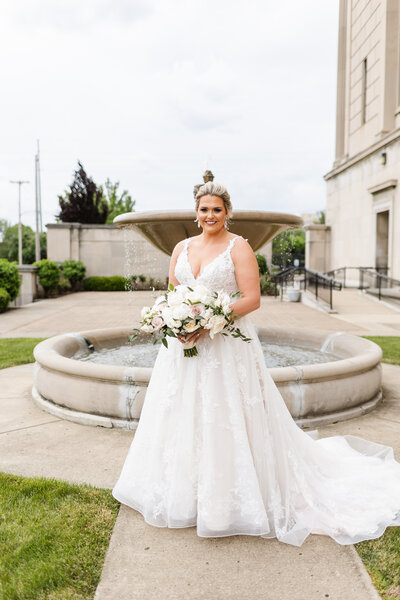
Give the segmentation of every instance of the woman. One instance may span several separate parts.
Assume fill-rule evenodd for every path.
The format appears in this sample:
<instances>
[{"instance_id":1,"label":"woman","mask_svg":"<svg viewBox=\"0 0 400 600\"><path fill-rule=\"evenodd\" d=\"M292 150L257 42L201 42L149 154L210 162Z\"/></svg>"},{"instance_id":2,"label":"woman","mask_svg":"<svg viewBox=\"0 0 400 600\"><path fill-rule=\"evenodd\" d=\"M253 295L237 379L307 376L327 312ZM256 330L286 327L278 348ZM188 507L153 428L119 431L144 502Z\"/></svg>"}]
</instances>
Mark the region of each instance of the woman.
<instances>
[{"instance_id":1,"label":"woman","mask_svg":"<svg viewBox=\"0 0 400 600\"><path fill-rule=\"evenodd\" d=\"M163 527L197 526L197 534L202 537L218 537L238 534L257 535L300 546L310 533L328 535L341 544L350 544L380 536L388 525L400 525L400 464L394 460L392 448L349 435L331 437L318 440L298 427L289 412L265 365L262 349L248 314L259 307L260 297L257 261L247 241L228 232L227 226L232 210L229 194L223 186L214 182L209 182L199 188L196 197L196 212L201 234L178 243L172 254L169 277L172 284L196 285L200 283L211 289L243 294L232 304L238 328L252 341L217 335L211 340L206 330L199 330L180 340L171 338L167 348L161 347L152 374L138 427L119 479L113 490L114 498L141 512L148 524ZM198 357L184 358L181 342L193 339L197 342Z\"/></svg>"}]
</instances>

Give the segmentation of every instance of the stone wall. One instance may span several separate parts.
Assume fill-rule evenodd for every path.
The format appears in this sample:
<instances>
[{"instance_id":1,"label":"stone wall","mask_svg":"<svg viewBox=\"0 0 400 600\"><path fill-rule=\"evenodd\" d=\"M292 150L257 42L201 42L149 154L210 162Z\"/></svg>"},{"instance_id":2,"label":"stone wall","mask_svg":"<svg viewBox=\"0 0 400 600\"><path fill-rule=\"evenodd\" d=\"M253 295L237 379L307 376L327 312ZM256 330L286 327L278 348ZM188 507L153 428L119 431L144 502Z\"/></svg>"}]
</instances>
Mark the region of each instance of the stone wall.
<instances>
[{"instance_id":1,"label":"stone wall","mask_svg":"<svg viewBox=\"0 0 400 600\"><path fill-rule=\"evenodd\" d=\"M168 275L170 257L156 248L139 232L133 229L128 230L120 229L113 225L87 225L76 223L47 224L47 253L50 260L57 262L62 262L70 259L82 261L86 267L86 276L104 276L134 274L143 274L147 277L164 280ZM265 255L269 267L271 263L272 243L267 243L256 252Z\"/></svg>"},{"instance_id":2,"label":"stone wall","mask_svg":"<svg viewBox=\"0 0 400 600\"><path fill-rule=\"evenodd\" d=\"M58 262L71 259L82 261L86 267L86 276L107 276L131 274L140 274L157 279L165 279L168 275L169 257L151 244L137 230L124 230L112 225L88 225L76 223L47 224L47 253L50 260Z\"/></svg>"}]
</instances>

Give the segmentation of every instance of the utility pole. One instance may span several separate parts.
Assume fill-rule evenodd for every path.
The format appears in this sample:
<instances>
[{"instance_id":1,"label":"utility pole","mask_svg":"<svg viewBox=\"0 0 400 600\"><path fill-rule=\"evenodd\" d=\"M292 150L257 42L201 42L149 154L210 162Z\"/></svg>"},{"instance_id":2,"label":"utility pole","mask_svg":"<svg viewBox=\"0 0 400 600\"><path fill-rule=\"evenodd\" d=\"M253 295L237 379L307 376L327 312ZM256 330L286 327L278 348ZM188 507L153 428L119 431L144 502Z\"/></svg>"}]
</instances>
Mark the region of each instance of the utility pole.
<instances>
[{"instance_id":1,"label":"utility pole","mask_svg":"<svg viewBox=\"0 0 400 600\"><path fill-rule=\"evenodd\" d=\"M18 258L19 266L22 266L22 237L21 214L21 186L25 183L29 183L29 181L19 180L15 181L10 179L11 184L12 183L18 184L19 193L18 194L18 213L19 217L18 224Z\"/></svg>"},{"instance_id":2,"label":"utility pole","mask_svg":"<svg viewBox=\"0 0 400 600\"><path fill-rule=\"evenodd\" d=\"M42 230L41 200L40 172L40 161L39 140L37 140L37 153L35 156L35 210L36 220L35 243L35 253L36 261L40 261L40 234Z\"/></svg>"}]
</instances>

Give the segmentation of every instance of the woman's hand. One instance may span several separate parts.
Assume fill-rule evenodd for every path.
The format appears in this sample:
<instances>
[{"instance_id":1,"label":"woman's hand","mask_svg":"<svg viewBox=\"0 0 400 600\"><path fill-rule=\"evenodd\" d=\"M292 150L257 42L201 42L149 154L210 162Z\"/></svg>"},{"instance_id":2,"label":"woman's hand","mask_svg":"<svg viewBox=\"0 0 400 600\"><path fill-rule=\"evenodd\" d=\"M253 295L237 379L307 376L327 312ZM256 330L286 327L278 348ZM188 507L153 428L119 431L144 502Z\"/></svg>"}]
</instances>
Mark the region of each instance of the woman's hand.
<instances>
[{"instance_id":1,"label":"woman's hand","mask_svg":"<svg viewBox=\"0 0 400 600\"><path fill-rule=\"evenodd\" d=\"M187 335L178 335L177 338L184 344L193 341L196 343L202 336L210 334L208 329L201 328Z\"/></svg>"}]
</instances>

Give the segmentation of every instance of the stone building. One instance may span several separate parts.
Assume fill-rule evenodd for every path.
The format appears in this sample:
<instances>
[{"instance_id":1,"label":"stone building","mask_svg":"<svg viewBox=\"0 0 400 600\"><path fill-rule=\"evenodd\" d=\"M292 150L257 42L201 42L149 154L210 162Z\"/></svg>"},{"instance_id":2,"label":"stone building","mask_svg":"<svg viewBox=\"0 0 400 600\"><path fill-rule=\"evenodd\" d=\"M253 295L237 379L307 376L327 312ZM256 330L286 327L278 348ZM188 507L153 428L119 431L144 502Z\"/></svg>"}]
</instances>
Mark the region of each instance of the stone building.
<instances>
[{"instance_id":1,"label":"stone building","mask_svg":"<svg viewBox=\"0 0 400 600\"><path fill-rule=\"evenodd\" d=\"M324 177L327 183L326 225L312 226L307 233L309 250L313 243L318 252L319 269L324 271L345 266L387 267L389 276L400 279L400 43L399 0L340 0L337 91L336 150L333 167Z\"/></svg>"}]
</instances>

